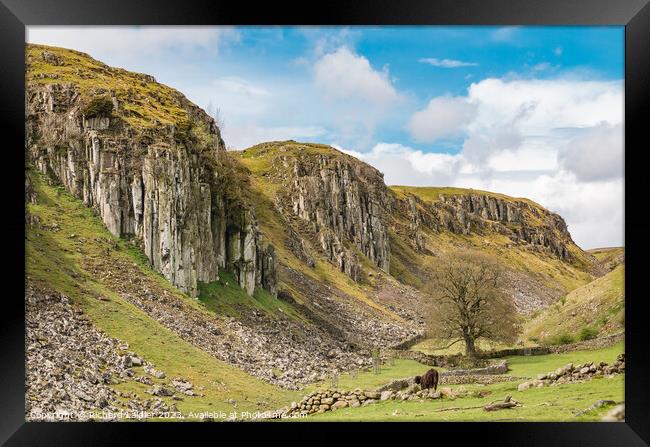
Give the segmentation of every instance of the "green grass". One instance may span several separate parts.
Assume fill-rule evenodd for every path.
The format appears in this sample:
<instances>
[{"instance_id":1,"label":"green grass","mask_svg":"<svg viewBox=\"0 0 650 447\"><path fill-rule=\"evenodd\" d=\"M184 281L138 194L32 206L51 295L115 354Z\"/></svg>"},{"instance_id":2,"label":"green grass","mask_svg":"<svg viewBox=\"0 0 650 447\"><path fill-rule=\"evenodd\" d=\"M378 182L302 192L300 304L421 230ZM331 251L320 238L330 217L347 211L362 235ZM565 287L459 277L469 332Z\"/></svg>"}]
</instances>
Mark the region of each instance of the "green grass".
<instances>
[{"instance_id":1,"label":"green grass","mask_svg":"<svg viewBox=\"0 0 650 447\"><path fill-rule=\"evenodd\" d=\"M468 392L467 397L460 397L454 400L449 399L416 401L384 401L365 407L349 408L312 416L301 420L312 421L590 421L599 420L611 407L604 407L576 417L576 414L586 409L600 399L608 399L620 402L624 400L624 374L610 379L598 378L582 383L573 383L541 388L533 388L520 392L516 390L520 381L504 382L482 386L477 384L448 386L454 390L464 389ZM510 368L509 375L534 378L540 373L545 373L571 362L575 364L596 361L614 362L618 354L624 352L623 342L606 348L536 356L515 356L507 358ZM521 403L523 407L487 413L481 408L492 401L504 399L508 394ZM399 359L394 371L399 370L400 375L386 371L387 376L404 377L417 374L428 367L413 362L400 364ZM374 381L371 376L360 375L356 382L346 382L343 376L339 382L339 389L363 388L367 385L383 384L390 380ZM476 391L490 392L486 397L477 397Z\"/></svg>"},{"instance_id":2,"label":"green grass","mask_svg":"<svg viewBox=\"0 0 650 447\"><path fill-rule=\"evenodd\" d=\"M91 211L60 187L47 186L41 175L32 173L34 185L38 195L38 204L28 204L29 213L39 218L40 228L27 227L26 251L27 275L29 281L65 293L83 310L100 330L129 344L129 348L167 374L167 380L177 376L188 378L205 397L186 397L184 401L176 402L180 411L231 411L234 407L227 400L235 399L238 410L275 409L298 397L299 393L282 389L251 376L239 369L215 358L184 340L123 298L111 288L110 283L85 271L82 266L82 260L100 256L109 256L116 260L127 261L138 275L150 284L150 289L162 288L168 293L204 312L209 312L200 303L176 290L160 275L149 268L145 256L128 242L113 237ZM133 381L114 386L123 391L134 391L143 398L151 397L143 392L148 386ZM45 229L55 223L61 228L58 232ZM118 249L105 252L112 242L117 243ZM113 274L129 275L128 271L113 272ZM258 400L267 402L258 406Z\"/></svg>"},{"instance_id":3,"label":"green grass","mask_svg":"<svg viewBox=\"0 0 650 447\"><path fill-rule=\"evenodd\" d=\"M364 389L373 389L381 386L395 379L399 379L423 374L431 367L413 360L403 359L395 359L393 366L388 362L381 366L380 373L376 374L372 371L359 371L356 377L349 373L341 374L339 377L337 388L343 390L353 390L357 388ZM305 391L307 392L318 389L331 388L331 382L327 380L320 383L309 386ZM444 371L444 368L435 367L438 371Z\"/></svg>"},{"instance_id":4,"label":"green grass","mask_svg":"<svg viewBox=\"0 0 650 447\"><path fill-rule=\"evenodd\" d=\"M261 289L257 289L252 297L248 295L244 289L239 286L234 274L220 268L219 275L219 280L211 283L199 283L199 294L198 299L208 309L216 313L228 315L235 317L241 316L242 309L254 309L261 310L273 315L283 314L295 319L305 319L291 304L278 299L265 290Z\"/></svg>"},{"instance_id":5,"label":"green grass","mask_svg":"<svg viewBox=\"0 0 650 447\"><path fill-rule=\"evenodd\" d=\"M524 332L526 338L533 337L544 340L552 340L563 334L571 334L578 335L586 326L600 335L612 334L624 330L624 313L625 309L624 294L624 265L620 265L606 275L572 291L553 306L548 307L525 323Z\"/></svg>"},{"instance_id":6,"label":"green grass","mask_svg":"<svg viewBox=\"0 0 650 447\"><path fill-rule=\"evenodd\" d=\"M578 340L583 341L588 340L596 338L598 334L597 330L589 326L584 326L586 327L583 327L578 335Z\"/></svg>"},{"instance_id":7,"label":"green grass","mask_svg":"<svg viewBox=\"0 0 650 447\"><path fill-rule=\"evenodd\" d=\"M592 361L597 362L603 361L612 364L616 359L617 355L624 352L624 342L619 342L611 346L602 349L594 350L584 350L545 355L531 356L519 356L507 357L508 363L510 370L507 374L520 377L534 377L538 374L552 371L570 362L576 364L588 362Z\"/></svg>"},{"instance_id":8,"label":"green grass","mask_svg":"<svg viewBox=\"0 0 650 447\"><path fill-rule=\"evenodd\" d=\"M554 346L555 345L564 345L573 343L577 341L573 335L565 333L562 333L555 336L544 338L541 344Z\"/></svg>"},{"instance_id":9,"label":"green grass","mask_svg":"<svg viewBox=\"0 0 650 447\"><path fill-rule=\"evenodd\" d=\"M431 338L427 338L411 347L411 349L409 350L422 352L429 355L452 355L466 352L465 351L465 345L463 341L461 341L447 348L444 347L450 343L443 340L439 340ZM479 339L476 343L477 349L484 351L497 350L513 348L514 346L482 339ZM442 346L444 349L440 349Z\"/></svg>"},{"instance_id":10,"label":"green grass","mask_svg":"<svg viewBox=\"0 0 650 447\"><path fill-rule=\"evenodd\" d=\"M423 187L413 186L391 185L389 188L399 196L403 197L409 194L413 194L426 202L434 202L439 201L441 195L459 195L476 194L485 195L509 201L523 201L537 207L541 207L540 205L526 198L514 198L503 194L468 188L446 187Z\"/></svg>"},{"instance_id":11,"label":"green grass","mask_svg":"<svg viewBox=\"0 0 650 447\"><path fill-rule=\"evenodd\" d=\"M337 157L351 157L328 145L316 143L289 141L281 141L267 142L256 145L239 152L240 156L245 159L259 159L266 158L266 160L270 160L279 155L284 155L295 156L307 154L308 155L327 155Z\"/></svg>"},{"instance_id":12,"label":"green grass","mask_svg":"<svg viewBox=\"0 0 650 447\"><path fill-rule=\"evenodd\" d=\"M311 416L297 421L519 421L597 421L612 407L604 407L576 417L576 414L586 409L600 399L609 399L619 402L624 401L624 376L620 375L610 379L595 379L583 383L565 384L552 387L532 388L521 392L517 391L518 382L506 382L482 387L464 386L465 390L472 391L479 389L492 392L484 397L466 397L453 400L448 399L416 401L385 401L359 408L348 408ZM522 403L522 407L491 412L484 411L482 407L492 401L504 399L507 394ZM452 385L453 390L461 387Z\"/></svg>"},{"instance_id":13,"label":"green grass","mask_svg":"<svg viewBox=\"0 0 650 447\"><path fill-rule=\"evenodd\" d=\"M84 53L63 48L41 45L27 44L26 51L28 69L26 74L27 82L31 84L53 84L71 82L79 87L82 101L88 103L93 100L93 91L100 89L115 91L118 100L122 101L122 107L118 114L130 124L137 127L154 127L164 124L176 125L188 121L188 113L181 105L181 93L167 86L147 80L143 75L118 68L110 67ZM43 59L42 54L47 51L60 58L62 65L54 65Z\"/></svg>"},{"instance_id":14,"label":"green grass","mask_svg":"<svg viewBox=\"0 0 650 447\"><path fill-rule=\"evenodd\" d=\"M590 254L603 263L611 262L624 255L624 247L612 247L610 248L599 248L587 250Z\"/></svg>"}]
</instances>

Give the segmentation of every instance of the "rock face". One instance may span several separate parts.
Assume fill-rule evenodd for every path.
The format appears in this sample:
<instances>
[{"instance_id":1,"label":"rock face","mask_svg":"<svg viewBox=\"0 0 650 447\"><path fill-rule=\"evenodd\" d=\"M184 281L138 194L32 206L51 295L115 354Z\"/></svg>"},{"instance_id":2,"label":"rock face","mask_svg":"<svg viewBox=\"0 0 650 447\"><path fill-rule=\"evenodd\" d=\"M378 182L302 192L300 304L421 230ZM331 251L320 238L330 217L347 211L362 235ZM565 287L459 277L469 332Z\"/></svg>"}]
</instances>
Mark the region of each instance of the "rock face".
<instances>
[{"instance_id":1,"label":"rock face","mask_svg":"<svg viewBox=\"0 0 650 447\"><path fill-rule=\"evenodd\" d=\"M235 197L231 190L240 182L214 120L176 91L156 83L152 77L110 68L80 53L70 52L70 57L83 56L118 80L146 86L149 96L133 91L98 87L88 90L75 83L43 82L30 77L30 66L53 68L67 65L66 53L28 52L26 148L28 158L37 168L59 182L75 196L97 212L108 229L116 236L133 236L140 242L153 267L183 291L196 297L198 282L210 282L218 279L219 267L235 272L241 286L251 295L258 286L275 293L274 249L264 246L253 211L241 197ZM136 125L143 113L133 111L135 106L144 103L174 108L176 121L162 122L157 118L151 123ZM90 69L87 76L98 76Z\"/></svg>"},{"instance_id":2,"label":"rock face","mask_svg":"<svg viewBox=\"0 0 650 447\"><path fill-rule=\"evenodd\" d=\"M304 223L307 231L313 235L317 245L326 256L336 264L338 268L357 281L360 275L360 263L356 251L366 256L374 265L387 272L390 266L390 252L387 228L384 214L388 206L387 189L383 182L383 175L375 169L348 156L332 151L318 154L310 153L301 154L302 146L293 144L291 148L291 155L280 156L284 168L292 173L284 183L285 191L283 198L278 205L286 213L297 217Z\"/></svg>"},{"instance_id":3,"label":"rock face","mask_svg":"<svg viewBox=\"0 0 650 447\"><path fill-rule=\"evenodd\" d=\"M566 224L561 216L523 200L501 198L493 195L476 193L440 195L438 201L427 202L410 194L400 205L411 220L409 231L414 247L421 249L422 243L420 229L425 226L436 231L448 231L458 234L464 234L492 232L508 236L515 243L536 246L549 252L560 259L569 261L573 259L569 247L574 245Z\"/></svg>"}]
</instances>

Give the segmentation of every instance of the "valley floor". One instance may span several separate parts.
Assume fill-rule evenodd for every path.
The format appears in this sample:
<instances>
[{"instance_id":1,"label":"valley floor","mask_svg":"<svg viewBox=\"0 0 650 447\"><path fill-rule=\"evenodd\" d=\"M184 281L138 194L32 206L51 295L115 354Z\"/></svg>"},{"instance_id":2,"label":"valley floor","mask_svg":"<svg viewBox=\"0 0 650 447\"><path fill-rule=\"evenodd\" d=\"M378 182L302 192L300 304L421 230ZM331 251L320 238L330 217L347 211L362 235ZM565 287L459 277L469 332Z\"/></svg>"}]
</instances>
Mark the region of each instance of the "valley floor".
<instances>
[{"instance_id":1,"label":"valley floor","mask_svg":"<svg viewBox=\"0 0 650 447\"><path fill-rule=\"evenodd\" d=\"M556 421L560 422L583 421L599 421L613 406L608 405L592 410L587 409L600 400L610 400L620 403L624 401L624 374L606 378L598 378L582 382L518 391L517 387L523 380L490 384L448 385L453 390L465 389L469 395L453 399L422 400L406 401L388 400L356 408L345 408L295 420L306 421ZM516 356L507 358L510 369L507 375L525 378L533 378L571 362L575 364L589 362L614 362L618 354L624 352L624 344L621 342L603 349L534 356ZM380 382L386 383L395 378L421 374L429 368L416 362L398 360L395 367L386 366L380 375L369 373L360 374L356 380L349 377L342 378L339 382L340 389L369 388ZM508 394L521 403L521 407L491 412L486 411L482 408L492 401L504 399ZM478 397L479 390L484 397Z\"/></svg>"}]
</instances>

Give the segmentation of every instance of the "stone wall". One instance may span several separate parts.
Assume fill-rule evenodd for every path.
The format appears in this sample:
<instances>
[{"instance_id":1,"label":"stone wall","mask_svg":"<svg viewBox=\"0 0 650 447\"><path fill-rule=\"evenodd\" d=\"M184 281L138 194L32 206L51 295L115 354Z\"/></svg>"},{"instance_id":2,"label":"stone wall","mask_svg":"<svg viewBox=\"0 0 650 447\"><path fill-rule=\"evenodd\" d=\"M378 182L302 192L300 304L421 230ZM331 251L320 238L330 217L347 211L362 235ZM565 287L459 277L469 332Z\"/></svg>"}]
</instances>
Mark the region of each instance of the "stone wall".
<instances>
[{"instance_id":1,"label":"stone wall","mask_svg":"<svg viewBox=\"0 0 650 447\"><path fill-rule=\"evenodd\" d=\"M599 349L610 346L624 340L626 334L622 333L621 333L611 335L583 341L562 345L548 346L549 352L558 353L578 350L593 349Z\"/></svg>"}]
</instances>

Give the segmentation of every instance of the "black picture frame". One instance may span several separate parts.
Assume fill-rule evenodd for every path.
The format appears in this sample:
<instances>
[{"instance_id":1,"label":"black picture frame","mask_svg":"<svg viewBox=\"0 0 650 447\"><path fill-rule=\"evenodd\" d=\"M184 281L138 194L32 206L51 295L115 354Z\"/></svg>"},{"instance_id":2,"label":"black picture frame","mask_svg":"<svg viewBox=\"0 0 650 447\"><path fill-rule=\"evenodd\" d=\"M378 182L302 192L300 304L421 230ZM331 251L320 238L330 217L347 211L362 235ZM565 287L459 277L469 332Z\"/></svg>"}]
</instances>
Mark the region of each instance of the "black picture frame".
<instances>
[{"instance_id":1,"label":"black picture frame","mask_svg":"<svg viewBox=\"0 0 650 447\"><path fill-rule=\"evenodd\" d=\"M647 222L645 215L647 165L643 163L647 129L646 118L650 113L650 0L449 0L437 1L415 0L371 0L289 3L269 2L191 1L59 0L0 0L0 100L3 158L3 180L2 209L6 226L4 242L4 291L1 310L0 346L0 440L7 445L104 445L143 440L155 435L167 438L180 434L188 443L206 439L225 441L225 432L248 432L242 440L249 440L251 428L269 430L268 441L283 434L294 437L301 431L312 440L318 432L336 432L335 437L348 436L348 428L316 424L259 423L250 424L72 423L47 423L25 422L24 401L24 303L20 297L25 285L24 242L24 154L24 50L26 25L226 25L264 25L273 24L296 25L398 25L625 25L625 222L626 352L626 423L417 423L409 423L407 442L459 442L475 435L483 445L611 445L622 446L648 445L650 441L650 404L648 356L646 344L650 337L644 306L644 254L648 253ZM393 424L362 424L376 435L395 434L401 437L405 423Z\"/></svg>"}]
</instances>

